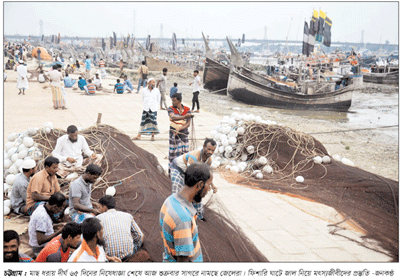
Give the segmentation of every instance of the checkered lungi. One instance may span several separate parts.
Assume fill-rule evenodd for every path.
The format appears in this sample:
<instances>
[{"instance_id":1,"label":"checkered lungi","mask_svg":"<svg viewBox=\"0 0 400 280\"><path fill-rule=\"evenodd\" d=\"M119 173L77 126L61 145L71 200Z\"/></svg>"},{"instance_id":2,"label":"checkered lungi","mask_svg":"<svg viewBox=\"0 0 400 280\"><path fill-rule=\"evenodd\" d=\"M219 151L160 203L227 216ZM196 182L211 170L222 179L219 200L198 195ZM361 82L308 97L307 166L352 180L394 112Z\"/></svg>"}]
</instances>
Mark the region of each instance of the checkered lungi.
<instances>
[{"instance_id":1,"label":"checkered lungi","mask_svg":"<svg viewBox=\"0 0 400 280\"><path fill-rule=\"evenodd\" d=\"M169 136L169 163L171 164L174 159L188 152L189 152L189 132L187 129L183 132L179 132L176 136L172 129L170 127Z\"/></svg>"},{"instance_id":2,"label":"checkered lungi","mask_svg":"<svg viewBox=\"0 0 400 280\"><path fill-rule=\"evenodd\" d=\"M184 186L184 176L183 172L172 165L170 169L170 176L172 183L172 193L176 193L180 191ZM197 211L197 216L199 219L203 219L204 211L204 207L202 203L200 202L201 203L192 202L192 203L194 207Z\"/></svg>"},{"instance_id":3,"label":"checkered lungi","mask_svg":"<svg viewBox=\"0 0 400 280\"><path fill-rule=\"evenodd\" d=\"M143 111L142 113L142 117L139 132L139 134L158 134L160 133L157 126L157 111L153 112L152 111L146 112L148 111Z\"/></svg>"}]
</instances>

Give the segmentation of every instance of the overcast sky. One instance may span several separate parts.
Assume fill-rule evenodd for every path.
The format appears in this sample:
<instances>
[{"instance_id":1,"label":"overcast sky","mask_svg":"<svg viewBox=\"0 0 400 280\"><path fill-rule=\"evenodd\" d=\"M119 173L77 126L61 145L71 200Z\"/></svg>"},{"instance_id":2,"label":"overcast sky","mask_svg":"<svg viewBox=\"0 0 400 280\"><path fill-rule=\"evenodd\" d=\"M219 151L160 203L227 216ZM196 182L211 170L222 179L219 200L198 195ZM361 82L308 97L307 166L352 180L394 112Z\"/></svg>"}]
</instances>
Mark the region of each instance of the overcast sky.
<instances>
[{"instance_id":1,"label":"overcast sky","mask_svg":"<svg viewBox=\"0 0 400 280\"><path fill-rule=\"evenodd\" d=\"M64 36L110 37L114 30L119 38L121 34L133 33L137 37L160 37L162 23L163 27L163 37L171 37L174 31L178 38L200 38L202 31L211 38L224 38L228 36L234 39L239 38L244 33L248 39L254 38L259 39L264 39L264 27L267 26L267 39L280 40L285 40L288 35L288 40L302 40L303 34L304 20L310 20L313 9L325 11L332 21L332 42L361 42L361 34L364 29L364 42L377 43L384 43L387 39L391 43L398 43L399 11L398 2L241 2L168 2L164 3L156 2L7 2L3 4L4 24L4 34L39 35L40 31L39 21L43 20L43 29L45 36L60 33Z\"/></svg>"}]
</instances>

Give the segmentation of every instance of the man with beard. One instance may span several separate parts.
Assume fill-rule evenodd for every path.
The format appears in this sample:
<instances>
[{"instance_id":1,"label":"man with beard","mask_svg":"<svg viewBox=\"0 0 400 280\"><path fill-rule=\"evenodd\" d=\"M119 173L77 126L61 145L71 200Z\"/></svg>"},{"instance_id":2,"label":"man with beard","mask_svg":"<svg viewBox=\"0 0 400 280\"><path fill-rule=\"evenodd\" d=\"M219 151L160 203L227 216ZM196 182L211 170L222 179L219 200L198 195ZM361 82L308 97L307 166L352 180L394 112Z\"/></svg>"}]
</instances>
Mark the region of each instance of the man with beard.
<instances>
[{"instance_id":1,"label":"man with beard","mask_svg":"<svg viewBox=\"0 0 400 280\"><path fill-rule=\"evenodd\" d=\"M23 172L19 174L15 180L13 186L10 197L12 210L14 211L14 213L27 215L26 199L27 195L27 190L29 183L31 177L35 174L36 170L36 162L32 159L28 159L23 162L21 167Z\"/></svg>"},{"instance_id":2,"label":"man with beard","mask_svg":"<svg viewBox=\"0 0 400 280\"><path fill-rule=\"evenodd\" d=\"M81 227L83 238L82 244L79 247L70 257L67 262L122 262L118 257L111 257L107 256L105 252L103 247L105 244L103 237L103 228L99 220L95 217L86 219L82 222Z\"/></svg>"},{"instance_id":3,"label":"man with beard","mask_svg":"<svg viewBox=\"0 0 400 280\"><path fill-rule=\"evenodd\" d=\"M193 202L200 203L210 189L213 177L208 165L204 163L195 162L187 168L185 176L185 185L178 193L174 193L165 200L160 212L160 222L164 247L163 262L202 262L203 260L200 241L198 235L198 227L196 221L196 210L192 204Z\"/></svg>"},{"instance_id":4,"label":"man with beard","mask_svg":"<svg viewBox=\"0 0 400 280\"><path fill-rule=\"evenodd\" d=\"M70 254L70 248L76 249L80 245L81 241L81 235L82 233L80 225L74 222L69 222L63 227L62 231L61 236L57 236L52 239L44 248L39 254L34 262L67 262Z\"/></svg>"},{"instance_id":5,"label":"man with beard","mask_svg":"<svg viewBox=\"0 0 400 280\"><path fill-rule=\"evenodd\" d=\"M201 162L211 166L212 160L211 156L212 156L216 148L216 142L212 139L206 138L202 150L195 150L184 154L180 156L175 158L170 164L170 175L172 183L172 193L177 193L182 189L184 185L184 181L185 173L188 167L192 164L196 162ZM197 209L197 217L202 220L204 220L204 209L202 203L193 202L193 206ZM211 183L212 188L214 193L217 192L217 188Z\"/></svg>"},{"instance_id":6,"label":"man with beard","mask_svg":"<svg viewBox=\"0 0 400 280\"><path fill-rule=\"evenodd\" d=\"M35 174L31 179L27 188L26 204L27 214L31 215L38 206L49 200L51 196L55 193L60 191L60 186L57 179L56 174L58 170L59 161L57 158L49 156L45 159L44 164L44 169Z\"/></svg>"},{"instance_id":7,"label":"man with beard","mask_svg":"<svg viewBox=\"0 0 400 280\"><path fill-rule=\"evenodd\" d=\"M17 232L13 230L8 230L4 231L4 236L3 251L4 257L3 261L6 262L35 262L28 255L21 253L19 253L19 249L20 243L19 236Z\"/></svg>"},{"instance_id":8,"label":"man with beard","mask_svg":"<svg viewBox=\"0 0 400 280\"><path fill-rule=\"evenodd\" d=\"M56 226L56 231L54 231L53 224L54 219L54 215L61 212L64 208L66 199L64 195L59 192L55 192L57 193L52 194L48 202L44 204L40 204L33 213L30 218L28 227L29 239L29 244L32 248L33 252L36 257L40 252L47 244L51 240L62 232L62 227L66 223L61 223Z\"/></svg>"},{"instance_id":9,"label":"man with beard","mask_svg":"<svg viewBox=\"0 0 400 280\"><path fill-rule=\"evenodd\" d=\"M52 153L53 156L59 159L62 164L68 167L78 167L82 166L83 160L82 152L86 155L92 159L96 159L97 157L95 153L91 151L84 137L78 134L78 128L74 125L70 125L67 129L67 134L62 136L58 138L55 148Z\"/></svg>"},{"instance_id":10,"label":"man with beard","mask_svg":"<svg viewBox=\"0 0 400 280\"><path fill-rule=\"evenodd\" d=\"M94 209L91 200L91 188L101 174L102 171L99 165L93 164L89 164L86 169L84 174L71 183L69 191L70 216L72 220L80 224L86 219L94 216L100 213L98 210Z\"/></svg>"}]
</instances>

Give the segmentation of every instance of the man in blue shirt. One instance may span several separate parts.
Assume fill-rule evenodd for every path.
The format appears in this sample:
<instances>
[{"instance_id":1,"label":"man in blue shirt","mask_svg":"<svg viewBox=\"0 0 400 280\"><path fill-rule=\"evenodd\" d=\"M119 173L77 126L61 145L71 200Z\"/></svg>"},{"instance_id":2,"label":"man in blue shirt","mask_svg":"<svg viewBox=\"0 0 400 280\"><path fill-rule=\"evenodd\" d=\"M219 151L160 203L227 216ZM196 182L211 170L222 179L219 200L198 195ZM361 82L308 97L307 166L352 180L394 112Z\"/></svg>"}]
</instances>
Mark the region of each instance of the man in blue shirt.
<instances>
[{"instance_id":1,"label":"man in blue shirt","mask_svg":"<svg viewBox=\"0 0 400 280\"><path fill-rule=\"evenodd\" d=\"M91 58L90 60L89 55L87 55L86 58L85 62L86 70L86 78L88 79L90 77L91 65Z\"/></svg>"},{"instance_id":2,"label":"man in blue shirt","mask_svg":"<svg viewBox=\"0 0 400 280\"><path fill-rule=\"evenodd\" d=\"M175 82L173 87L171 87L170 92L170 96L172 99L172 95L178 92L178 90L177 85L179 85Z\"/></svg>"},{"instance_id":3,"label":"man in blue shirt","mask_svg":"<svg viewBox=\"0 0 400 280\"><path fill-rule=\"evenodd\" d=\"M117 91L117 94L123 94L124 90L124 86L121 82L120 84L120 79L117 79L117 83L114 87L114 91L113 92Z\"/></svg>"},{"instance_id":4,"label":"man in blue shirt","mask_svg":"<svg viewBox=\"0 0 400 280\"><path fill-rule=\"evenodd\" d=\"M70 88L75 84L76 80L75 80L68 76L70 75L67 73L65 73L64 84L64 85L66 88Z\"/></svg>"},{"instance_id":5,"label":"man in blue shirt","mask_svg":"<svg viewBox=\"0 0 400 280\"><path fill-rule=\"evenodd\" d=\"M81 77L79 77L78 85L79 89L84 90L84 88L87 84L86 80Z\"/></svg>"},{"instance_id":6,"label":"man in blue shirt","mask_svg":"<svg viewBox=\"0 0 400 280\"><path fill-rule=\"evenodd\" d=\"M124 90L126 90L130 93L132 92L133 88L133 86L131 82L127 77L126 75L122 78L124 78Z\"/></svg>"}]
</instances>

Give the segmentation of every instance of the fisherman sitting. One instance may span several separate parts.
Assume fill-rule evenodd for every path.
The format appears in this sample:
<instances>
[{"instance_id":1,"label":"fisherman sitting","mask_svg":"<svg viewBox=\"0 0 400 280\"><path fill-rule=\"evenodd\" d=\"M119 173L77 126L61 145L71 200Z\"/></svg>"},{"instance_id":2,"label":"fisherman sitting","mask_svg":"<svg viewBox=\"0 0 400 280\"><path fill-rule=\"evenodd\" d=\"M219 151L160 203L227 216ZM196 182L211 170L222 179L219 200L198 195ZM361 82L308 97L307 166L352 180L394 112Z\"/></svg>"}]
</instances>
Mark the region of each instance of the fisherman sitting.
<instances>
[{"instance_id":1,"label":"fisherman sitting","mask_svg":"<svg viewBox=\"0 0 400 280\"><path fill-rule=\"evenodd\" d=\"M69 75L66 71L64 81L64 85L66 88L70 88L75 84L76 80L72 79L71 80L71 76L70 78Z\"/></svg>"},{"instance_id":2,"label":"fisherman sitting","mask_svg":"<svg viewBox=\"0 0 400 280\"><path fill-rule=\"evenodd\" d=\"M79 78L78 85L79 89L84 90L86 89L84 88L87 84L86 80L84 78L80 77Z\"/></svg>"}]
</instances>

